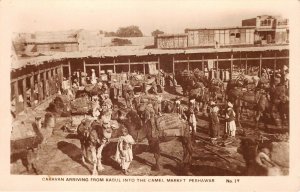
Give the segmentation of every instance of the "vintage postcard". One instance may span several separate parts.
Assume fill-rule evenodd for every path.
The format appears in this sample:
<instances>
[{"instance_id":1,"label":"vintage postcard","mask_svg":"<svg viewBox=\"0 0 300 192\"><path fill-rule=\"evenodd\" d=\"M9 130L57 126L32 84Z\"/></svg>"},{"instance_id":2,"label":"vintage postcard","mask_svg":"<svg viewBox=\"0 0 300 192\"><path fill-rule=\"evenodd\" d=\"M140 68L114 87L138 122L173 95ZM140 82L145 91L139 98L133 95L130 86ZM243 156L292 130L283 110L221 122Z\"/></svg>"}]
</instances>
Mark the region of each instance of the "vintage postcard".
<instances>
[{"instance_id":1,"label":"vintage postcard","mask_svg":"<svg viewBox=\"0 0 300 192\"><path fill-rule=\"evenodd\" d=\"M154 1L85 1L77 0L47 1L4 1L0 2L1 72L0 78L3 91L1 95L1 158L0 191L34 191L78 190L123 191L300 191L298 122L299 90L297 86L297 72L299 68L299 26L300 1L172 1L168 0Z\"/></svg>"}]
</instances>

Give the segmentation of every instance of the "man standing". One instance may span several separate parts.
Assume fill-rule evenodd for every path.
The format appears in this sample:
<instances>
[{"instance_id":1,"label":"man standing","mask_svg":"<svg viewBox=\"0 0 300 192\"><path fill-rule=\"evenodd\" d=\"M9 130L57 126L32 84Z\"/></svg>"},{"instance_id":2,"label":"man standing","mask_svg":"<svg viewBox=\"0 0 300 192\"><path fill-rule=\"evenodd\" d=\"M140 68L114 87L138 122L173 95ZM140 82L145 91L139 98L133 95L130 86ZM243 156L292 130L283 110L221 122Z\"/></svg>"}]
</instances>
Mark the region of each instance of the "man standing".
<instances>
[{"instance_id":1,"label":"man standing","mask_svg":"<svg viewBox=\"0 0 300 192\"><path fill-rule=\"evenodd\" d=\"M196 107L196 102L195 98L193 98L189 100L189 109L193 110L193 111L197 109L198 110Z\"/></svg>"},{"instance_id":2,"label":"man standing","mask_svg":"<svg viewBox=\"0 0 300 192\"><path fill-rule=\"evenodd\" d=\"M126 80L124 85L123 83L123 95L125 99L126 105L127 108L131 108L132 106L133 93L133 89L131 85L129 84L127 80Z\"/></svg>"},{"instance_id":3,"label":"man standing","mask_svg":"<svg viewBox=\"0 0 300 192\"><path fill-rule=\"evenodd\" d=\"M111 83L110 90L110 94L111 100L115 103L117 101L118 97L118 84L116 80L117 79L113 79L113 82Z\"/></svg>"},{"instance_id":4,"label":"man standing","mask_svg":"<svg viewBox=\"0 0 300 192\"><path fill-rule=\"evenodd\" d=\"M81 86L86 86L87 84L87 73L83 72L81 72Z\"/></svg>"},{"instance_id":5,"label":"man standing","mask_svg":"<svg viewBox=\"0 0 300 192\"><path fill-rule=\"evenodd\" d=\"M125 81L122 85L122 95L125 99L125 95L128 89L128 82L126 79Z\"/></svg>"},{"instance_id":6,"label":"man standing","mask_svg":"<svg viewBox=\"0 0 300 192\"><path fill-rule=\"evenodd\" d=\"M127 128L123 127L122 130L122 135L119 139L118 141L117 148L115 156L115 159L119 164L122 169L122 172L126 175L128 174L128 170L129 166L133 159L132 146L135 142L133 138L128 132Z\"/></svg>"},{"instance_id":7,"label":"man standing","mask_svg":"<svg viewBox=\"0 0 300 192\"><path fill-rule=\"evenodd\" d=\"M105 83L103 83L102 88L102 92L106 94L109 94L108 85Z\"/></svg>"},{"instance_id":8,"label":"man standing","mask_svg":"<svg viewBox=\"0 0 300 192\"><path fill-rule=\"evenodd\" d=\"M285 88L289 88L289 68L285 65L284 65L282 73L282 78L283 76L282 80L283 84L287 87Z\"/></svg>"},{"instance_id":9,"label":"man standing","mask_svg":"<svg viewBox=\"0 0 300 192\"><path fill-rule=\"evenodd\" d=\"M153 105L156 114L160 116L162 116L162 105L161 107L162 99L163 99L162 95L157 95L156 98L154 106Z\"/></svg>"},{"instance_id":10,"label":"man standing","mask_svg":"<svg viewBox=\"0 0 300 192\"><path fill-rule=\"evenodd\" d=\"M210 105L209 118L209 123L210 135L211 141L213 144L216 140L219 134L219 121L218 114L219 108L216 106L215 102L211 101Z\"/></svg>"},{"instance_id":11,"label":"man standing","mask_svg":"<svg viewBox=\"0 0 300 192\"><path fill-rule=\"evenodd\" d=\"M103 94L103 98L102 109L111 109L112 107L112 103L111 99L110 99L108 94Z\"/></svg>"},{"instance_id":12,"label":"man standing","mask_svg":"<svg viewBox=\"0 0 300 192\"><path fill-rule=\"evenodd\" d=\"M97 82L97 78L95 72L95 70L93 69L91 69L91 84L95 85Z\"/></svg>"},{"instance_id":13,"label":"man standing","mask_svg":"<svg viewBox=\"0 0 300 192\"><path fill-rule=\"evenodd\" d=\"M194 110L195 109L190 107L188 113L188 120L190 131L192 134L192 136L194 136L196 132L196 127L197 123L196 118L194 111Z\"/></svg>"},{"instance_id":14,"label":"man standing","mask_svg":"<svg viewBox=\"0 0 300 192\"><path fill-rule=\"evenodd\" d=\"M235 137L236 128L235 119L235 113L233 109L233 104L229 102L227 103L228 107L226 113L226 117L225 115L226 121L226 130L225 130L228 135L232 137Z\"/></svg>"},{"instance_id":15,"label":"man standing","mask_svg":"<svg viewBox=\"0 0 300 192\"><path fill-rule=\"evenodd\" d=\"M181 101L180 98L177 98L175 101L175 103L174 112L178 114L179 118L182 119L187 120L187 115L186 117L185 111L188 109L186 109L181 105Z\"/></svg>"},{"instance_id":16,"label":"man standing","mask_svg":"<svg viewBox=\"0 0 300 192\"><path fill-rule=\"evenodd\" d=\"M153 94L157 95L157 85L155 81L154 81L151 86L151 91L152 89Z\"/></svg>"},{"instance_id":17,"label":"man standing","mask_svg":"<svg viewBox=\"0 0 300 192\"><path fill-rule=\"evenodd\" d=\"M97 95L96 95L92 97L92 115L94 118L98 118L98 116L100 115L100 111L101 109L100 108L99 99Z\"/></svg>"},{"instance_id":18,"label":"man standing","mask_svg":"<svg viewBox=\"0 0 300 192\"><path fill-rule=\"evenodd\" d=\"M153 108L153 105L149 103L149 105L148 103L144 112L144 120L146 127L148 124L148 126L150 125L152 133L153 138L154 137L158 137L159 135L159 129L156 122L156 116L155 112Z\"/></svg>"}]
</instances>

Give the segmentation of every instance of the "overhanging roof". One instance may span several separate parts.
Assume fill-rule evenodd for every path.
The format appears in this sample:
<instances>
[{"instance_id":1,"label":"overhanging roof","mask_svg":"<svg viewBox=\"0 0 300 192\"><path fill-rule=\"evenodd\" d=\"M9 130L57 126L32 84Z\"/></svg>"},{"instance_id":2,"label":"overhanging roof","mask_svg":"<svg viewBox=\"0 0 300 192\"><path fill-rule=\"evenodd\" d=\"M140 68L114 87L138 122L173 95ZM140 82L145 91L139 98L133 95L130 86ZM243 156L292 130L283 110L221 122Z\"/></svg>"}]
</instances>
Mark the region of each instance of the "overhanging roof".
<instances>
[{"instance_id":1,"label":"overhanging roof","mask_svg":"<svg viewBox=\"0 0 300 192\"><path fill-rule=\"evenodd\" d=\"M39 56L35 57L22 58L16 61L11 64L11 69L13 70L21 68L27 65L38 65L48 61L59 61L63 59L74 58L99 57L106 57L129 56L142 56L151 55L174 54L181 54L204 53L229 52L247 52L276 50L280 51L289 49L289 45L272 45L274 46L245 47L223 48L217 48L219 49L211 48L205 48L183 49L144 49L144 47L136 46L130 46L108 47L103 47L103 49L93 51L79 52L70 52L48 53L48 55Z\"/></svg>"}]
</instances>

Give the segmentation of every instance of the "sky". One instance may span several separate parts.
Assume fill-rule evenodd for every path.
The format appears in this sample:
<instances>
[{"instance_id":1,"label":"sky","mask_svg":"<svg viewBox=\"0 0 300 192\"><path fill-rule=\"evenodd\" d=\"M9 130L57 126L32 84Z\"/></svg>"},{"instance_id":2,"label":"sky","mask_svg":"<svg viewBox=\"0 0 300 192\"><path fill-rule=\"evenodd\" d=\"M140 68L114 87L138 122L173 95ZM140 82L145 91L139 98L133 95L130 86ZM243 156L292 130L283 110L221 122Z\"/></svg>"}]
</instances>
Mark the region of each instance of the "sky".
<instances>
[{"instance_id":1,"label":"sky","mask_svg":"<svg viewBox=\"0 0 300 192\"><path fill-rule=\"evenodd\" d=\"M210 27L241 26L241 20L255 17L263 14L280 15L285 16L289 10L282 6L282 1L260 0L262 1L221 1L215 0L207 1L191 0L187 1L179 0L172 1L168 0L144 0L140 1L136 0L125 0L121 1L117 0L106 1L96 0L85 1L81 0L32 0L30 1L6 1L6 9L3 9L8 16L12 32L58 31L74 29L100 30L109 31L115 31L120 27L135 25L139 26L143 33L147 36L156 29L160 29L166 33L183 33L185 28L201 28Z\"/></svg>"}]
</instances>

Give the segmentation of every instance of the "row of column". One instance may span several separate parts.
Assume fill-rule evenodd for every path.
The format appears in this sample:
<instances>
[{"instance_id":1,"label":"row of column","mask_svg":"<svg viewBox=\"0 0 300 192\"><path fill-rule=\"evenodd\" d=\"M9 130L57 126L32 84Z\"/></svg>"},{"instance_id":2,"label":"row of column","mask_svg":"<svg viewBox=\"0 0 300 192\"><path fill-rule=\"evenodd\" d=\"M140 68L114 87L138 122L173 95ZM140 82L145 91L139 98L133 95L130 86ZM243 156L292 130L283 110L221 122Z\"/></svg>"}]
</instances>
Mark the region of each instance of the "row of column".
<instances>
[{"instance_id":1,"label":"row of column","mask_svg":"<svg viewBox=\"0 0 300 192\"><path fill-rule=\"evenodd\" d=\"M190 60L189 56L187 56L187 60L175 60L175 56L173 54L172 61L172 70L174 74L175 72L175 63L186 62L187 62L187 70L190 71L190 63L193 62L201 62L201 69L203 72L205 67L204 64L204 57L203 55L201 60ZM278 58L276 52L274 57L263 58L262 55L262 53L260 53L260 55L258 59L254 58L250 58L252 59L259 60L259 77L261 76L262 72L262 61L265 59L273 59L274 61L273 66L274 72L276 68L277 59L287 59L290 57L282 57ZM238 59L234 59L233 56L233 52L230 57L230 59L226 59L225 60L230 61L230 79L232 79L233 69L233 61ZM216 61L215 66L215 67L218 72L219 68L219 61L224 59L219 59L218 55L217 54L215 61ZM245 60L245 66L247 72L248 63L248 60L251 60L247 57L247 53L246 55L246 58L239 58L240 62L241 60Z\"/></svg>"},{"instance_id":2,"label":"row of column","mask_svg":"<svg viewBox=\"0 0 300 192\"><path fill-rule=\"evenodd\" d=\"M127 72L131 73L131 65L143 65L143 71L144 75L146 72L146 68L147 62L133 62L133 64L130 60L130 58L128 58L128 62L126 63L116 63L114 58L113 60L113 63L109 63L101 64L100 62L97 64L87 64L84 59L83 62L83 72L87 73L86 72L86 67L98 67L99 71L99 74L100 76L101 66L113 66L113 72L116 73L116 66L119 65L128 65L129 69L129 71ZM71 64L69 60L67 65L69 73L69 77L71 77L72 73L71 68ZM159 56L157 61L158 66L158 70L160 70L160 60ZM156 61L151 61L151 62L155 62Z\"/></svg>"},{"instance_id":3,"label":"row of column","mask_svg":"<svg viewBox=\"0 0 300 192\"><path fill-rule=\"evenodd\" d=\"M30 107L34 107L38 104L52 95L56 94L60 88L63 76L62 66L57 66L57 67L49 69L38 71L34 73L28 74L22 77L20 77L11 81L14 95L12 95L15 100L15 113L18 113L22 111L26 108L30 106ZM30 101L28 100L27 95L27 90L30 89ZM27 87L27 80L29 77L29 87Z\"/></svg>"}]
</instances>

